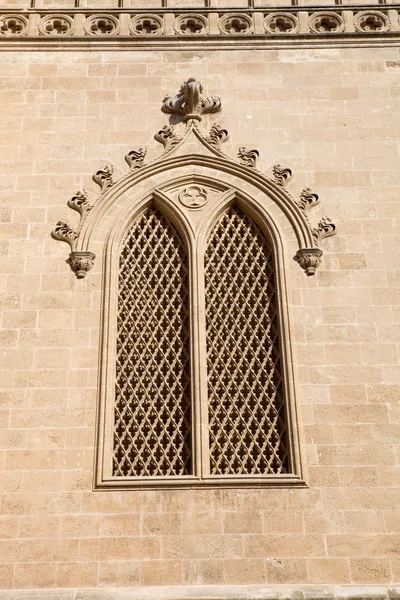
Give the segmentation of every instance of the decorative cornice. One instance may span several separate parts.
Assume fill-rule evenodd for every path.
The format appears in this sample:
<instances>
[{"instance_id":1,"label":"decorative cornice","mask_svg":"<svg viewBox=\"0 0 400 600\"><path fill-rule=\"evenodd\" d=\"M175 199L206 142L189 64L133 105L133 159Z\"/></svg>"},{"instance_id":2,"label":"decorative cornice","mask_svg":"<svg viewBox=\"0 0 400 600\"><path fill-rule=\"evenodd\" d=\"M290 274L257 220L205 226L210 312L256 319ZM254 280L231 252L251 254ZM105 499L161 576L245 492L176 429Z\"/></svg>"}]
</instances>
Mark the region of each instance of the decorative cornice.
<instances>
[{"instance_id":1,"label":"decorative cornice","mask_svg":"<svg viewBox=\"0 0 400 600\"><path fill-rule=\"evenodd\" d=\"M113 196L128 182L132 185L133 177L139 181L144 177L151 177L152 168L170 169L171 161L191 159L204 162L208 166L215 165L219 168L227 167L247 181L256 182L291 214L292 220L300 247L295 258L308 275L314 275L321 261L322 251L319 246L323 239L334 234L336 227L328 217L323 217L316 227L312 227L308 212L319 203L318 195L305 188L301 193L299 199L294 199L286 187L292 176L292 169L278 165L273 166L273 175L269 178L255 167L260 154L257 149L248 150L241 146L235 159L222 152L221 144L229 138L228 131L215 123L208 131L201 128L199 122L205 114L221 111L221 103L218 97L212 96L203 97L201 84L191 77L182 87L178 95L164 100L163 112L182 115L184 123L176 127L185 129L179 136L172 125L166 125L154 135L155 139L164 146L164 152L149 164L145 164L146 148L141 148L128 152L125 157L129 167L128 173L117 180L113 180L113 167L109 165L99 170L93 176L93 180L101 187L100 196L96 204ZM83 278L92 267L95 255L83 247L88 243L83 241L85 228L84 224L95 205L89 202L85 191L79 191L68 202L68 206L79 213L81 218L77 229L73 229L64 221L59 221L52 233L52 238L68 243L72 251L69 258L69 264L78 278ZM209 201L207 189L198 183L184 186L179 194L179 202L190 210L197 210ZM195 154L185 154L185 142L193 134L204 148Z\"/></svg>"},{"instance_id":2,"label":"decorative cornice","mask_svg":"<svg viewBox=\"0 0 400 600\"><path fill-rule=\"evenodd\" d=\"M84 49L89 47L120 48L120 41L124 40L126 47L157 47L161 48L206 46L210 47L235 49L238 44L243 47L288 47L299 45L307 47L322 46L346 46L355 41L360 45L392 45L400 40L400 5L364 5L356 7L343 4L323 7L284 7L233 9L219 9L207 8L203 10L139 9L119 8L109 9L105 12L88 8L62 9L34 8L26 9L0 9L0 47L17 47L22 50L28 43L30 48L60 48L60 44ZM183 108L175 103L173 110Z\"/></svg>"}]
</instances>

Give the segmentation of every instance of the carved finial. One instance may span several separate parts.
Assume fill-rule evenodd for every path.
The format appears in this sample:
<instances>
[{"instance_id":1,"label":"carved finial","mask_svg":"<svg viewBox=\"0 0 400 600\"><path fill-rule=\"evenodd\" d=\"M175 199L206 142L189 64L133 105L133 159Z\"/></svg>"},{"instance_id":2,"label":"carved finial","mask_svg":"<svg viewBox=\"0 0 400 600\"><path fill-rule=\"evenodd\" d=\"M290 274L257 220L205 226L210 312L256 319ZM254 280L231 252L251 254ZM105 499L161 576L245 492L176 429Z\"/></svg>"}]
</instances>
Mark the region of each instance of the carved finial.
<instances>
[{"instance_id":1,"label":"carved finial","mask_svg":"<svg viewBox=\"0 0 400 600\"><path fill-rule=\"evenodd\" d=\"M214 95L206 96L202 96L203 89L202 84L192 77L182 84L180 90L176 96L168 96L164 98L162 108L163 113L172 114L183 115L183 120L187 121L191 119L195 119L201 121L203 114L220 112L221 108L221 102L220 98Z\"/></svg>"},{"instance_id":2,"label":"carved finial","mask_svg":"<svg viewBox=\"0 0 400 600\"><path fill-rule=\"evenodd\" d=\"M170 150L174 146L178 144L181 140L181 137L177 136L175 132L174 127L170 125L166 125L154 135L155 140L162 144L165 148L166 151Z\"/></svg>"},{"instance_id":3,"label":"carved finial","mask_svg":"<svg viewBox=\"0 0 400 600\"><path fill-rule=\"evenodd\" d=\"M306 213L312 208L319 204L319 198L317 194L313 193L310 188L304 188L301 193L299 200L296 201L297 204L302 211Z\"/></svg>"},{"instance_id":4,"label":"carved finial","mask_svg":"<svg viewBox=\"0 0 400 600\"><path fill-rule=\"evenodd\" d=\"M145 148L140 148L137 150L132 150L125 156L125 160L129 166L129 169L132 170L141 168L145 166L145 162L144 161L147 151Z\"/></svg>"},{"instance_id":5,"label":"carved finial","mask_svg":"<svg viewBox=\"0 0 400 600\"><path fill-rule=\"evenodd\" d=\"M291 178L292 176L292 170L289 168L284 168L280 165L278 164L273 166L273 179L276 184L285 187Z\"/></svg>"},{"instance_id":6,"label":"carved finial","mask_svg":"<svg viewBox=\"0 0 400 600\"><path fill-rule=\"evenodd\" d=\"M107 188L111 186L114 182L112 177L114 169L111 165L107 165L102 169L98 170L93 176L93 180L100 186L102 192Z\"/></svg>"},{"instance_id":7,"label":"carved finial","mask_svg":"<svg viewBox=\"0 0 400 600\"><path fill-rule=\"evenodd\" d=\"M316 271L320 264L323 251L318 248L303 248L298 250L296 254L295 259L308 276L314 275Z\"/></svg>"},{"instance_id":8,"label":"carved finial","mask_svg":"<svg viewBox=\"0 0 400 600\"><path fill-rule=\"evenodd\" d=\"M63 221L59 221L56 225L54 230L50 233L54 240L63 241L70 245L72 251L74 251L76 243L79 233L79 231L71 228L67 222Z\"/></svg>"},{"instance_id":9,"label":"carved finial","mask_svg":"<svg viewBox=\"0 0 400 600\"><path fill-rule=\"evenodd\" d=\"M248 150L247 151L245 147L240 147L238 151L238 155L240 159L241 164L249 167L256 168L256 164L259 157L259 151L255 149Z\"/></svg>"},{"instance_id":10,"label":"carved finial","mask_svg":"<svg viewBox=\"0 0 400 600\"><path fill-rule=\"evenodd\" d=\"M220 126L218 124L214 124L211 128L209 132L209 137L205 138L208 143L215 147L219 149L220 145L228 140L229 136L228 130L224 129Z\"/></svg>"},{"instance_id":11,"label":"carved finial","mask_svg":"<svg viewBox=\"0 0 400 600\"><path fill-rule=\"evenodd\" d=\"M326 217L322 217L318 224L318 226L312 230L313 237L316 245L318 246L321 240L322 240L335 234L336 230L336 226L329 217L325 216Z\"/></svg>"},{"instance_id":12,"label":"carved finial","mask_svg":"<svg viewBox=\"0 0 400 600\"><path fill-rule=\"evenodd\" d=\"M93 267L95 256L96 255L89 251L72 251L69 256L68 262L70 265L72 270L76 275L77 278L80 279L84 278L89 270Z\"/></svg>"}]
</instances>

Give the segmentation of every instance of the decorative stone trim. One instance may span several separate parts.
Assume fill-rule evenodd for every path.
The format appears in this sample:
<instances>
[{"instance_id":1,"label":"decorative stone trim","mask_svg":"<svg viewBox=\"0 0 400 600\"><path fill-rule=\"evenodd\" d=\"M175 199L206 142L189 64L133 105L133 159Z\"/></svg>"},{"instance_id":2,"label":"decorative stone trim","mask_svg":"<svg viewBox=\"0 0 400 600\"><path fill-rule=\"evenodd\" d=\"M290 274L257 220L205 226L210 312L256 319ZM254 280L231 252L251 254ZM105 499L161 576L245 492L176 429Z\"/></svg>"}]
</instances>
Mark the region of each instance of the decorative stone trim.
<instances>
[{"instance_id":1,"label":"decorative stone trim","mask_svg":"<svg viewBox=\"0 0 400 600\"><path fill-rule=\"evenodd\" d=\"M388 17L384 12L375 10L371 10L367 11L363 11L355 15L354 20L354 25L357 31L366 33L370 33L388 31L390 27L390 21Z\"/></svg>"},{"instance_id":2,"label":"decorative stone trim","mask_svg":"<svg viewBox=\"0 0 400 600\"><path fill-rule=\"evenodd\" d=\"M160 16L153 14L146 14L144 15L139 15L132 17L129 23L129 28L130 32L134 35L161 35L164 30L164 24L163 20Z\"/></svg>"},{"instance_id":3,"label":"decorative stone trim","mask_svg":"<svg viewBox=\"0 0 400 600\"><path fill-rule=\"evenodd\" d=\"M145 164L146 149L142 148L128 152L124 158L129 167L128 174L117 180L113 180L113 168L110 164L99 170L93 175L93 179L100 188L100 198L110 198L131 178L143 173L147 178L155 167L165 170L171 168L170 157L190 135L195 135L204 147L204 155L196 155L197 164L205 163L227 169L235 174L255 183L274 197L281 210L290 215L290 220L300 246L295 258L308 275L313 275L320 263L322 251L319 247L321 240L335 234L336 227L328 217L323 217L316 227L312 227L309 215L310 210L319 203L318 195L305 188L297 201L287 192L286 187L292 176L292 169L278 165L274 165L272 179L268 178L256 169L259 151L254 149L239 148L237 160L231 158L222 151L221 146L229 137L228 131L217 124L213 125L209 131L205 132L198 127L205 114L221 112L221 99L214 95L204 95L202 85L194 78L189 78L181 87L177 95L164 98L161 109L164 113L180 116L185 126L183 134L179 136L172 125L166 125L154 135L155 139L164 146L164 153L157 159L149 164ZM68 202L68 206L79 213L81 218L77 229L72 229L66 221L59 221L52 233L52 238L68 243L71 249L70 264L78 278L83 278L93 265L94 257L86 247L82 247L83 239L89 239L90 235L81 235L88 217L95 205L89 202L85 191L79 191ZM200 208L208 202L208 194L204 186L196 184L185 185L178 194L179 202L188 209ZM187 159L184 154L179 161ZM206 154L212 152L213 158Z\"/></svg>"},{"instance_id":4,"label":"decorative stone trim","mask_svg":"<svg viewBox=\"0 0 400 600\"><path fill-rule=\"evenodd\" d=\"M241 164L252 168L256 168L257 164L257 160L259 159L259 151L256 149L247 150L244 146L238 149L238 155Z\"/></svg>"},{"instance_id":5,"label":"decorative stone trim","mask_svg":"<svg viewBox=\"0 0 400 600\"><path fill-rule=\"evenodd\" d=\"M272 584L256 585L227 585L220 585L162 586L127 588L93 588L79 589L75 588L47 590L0 590L0 600L54 600L117 600L169 600L173 598L183 598L187 600L201 600L205 598L217 598L221 600L255 600L270 600L274 598L281 600L398 600L400 593L400 587L393 585L333 585L329 584L313 585L296 584L292 585L276 585Z\"/></svg>"},{"instance_id":6,"label":"decorative stone trim","mask_svg":"<svg viewBox=\"0 0 400 600\"><path fill-rule=\"evenodd\" d=\"M100 14L98 15L92 15L86 19L83 26L85 31L87 35L92 36L113 36L118 34L119 30L119 20L112 15L108 14Z\"/></svg>"},{"instance_id":7,"label":"decorative stone trim","mask_svg":"<svg viewBox=\"0 0 400 600\"><path fill-rule=\"evenodd\" d=\"M61 12L50 9L33 8L22 10L0 9L0 46L18 43L21 49L28 40L35 40L37 48L51 48L53 42L59 45L59 40L79 48L85 48L88 44L115 49L115 38L123 39L127 47L149 47L157 41L157 48L168 48L197 45L199 41L207 47L234 48L231 38L244 47L290 47L294 45L311 46L325 45L329 38L336 45L348 44L353 39L362 44L391 44L400 37L400 27L399 23L400 5L393 5L377 11L376 6L346 7L343 3L339 11L336 6L311 8L297 6L292 9L276 7L272 8L250 8L244 12L232 9L208 9L200 13L190 9L183 11L168 9L155 9L150 13L144 9L113 8L104 13L88 8L65 9Z\"/></svg>"},{"instance_id":8,"label":"decorative stone trim","mask_svg":"<svg viewBox=\"0 0 400 600\"><path fill-rule=\"evenodd\" d=\"M189 14L191 13L181 15L176 18L174 26L175 32L179 35L203 35L208 33L208 19L202 15L198 14Z\"/></svg>"},{"instance_id":9,"label":"decorative stone trim","mask_svg":"<svg viewBox=\"0 0 400 600\"><path fill-rule=\"evenodd\" d=\"M69 259L68 261L73 271L78 279L81 279L85 277L87 273L92 267L94 262L95 256L96 255L89 251L74 251L69 255Z\"/></svg>"},{"instance_id":10,"label":"decorative stone trim","mask_svg":"<svg viewBox=\"0 0 400 600\"><path fill-rule=\"evenodd\" d=\"M237 34L242 35L249 34L253 33L253 20L251 16L243 13L235 13L231 14L227 14L219 18L218 27L222 34L227 35L233 35Z\"/></svg>"},{"instance_id":11,"label":"decorative stone trim","mask_svg":"<svg viewBox=\"0 0 400 600\"><path fill-rule=\"evenodd\" d=\"M297 14L286 13L280 12L282 13L272 13L266 16L264 20L264 28L267 33L274 34L292 34L298 32L299 28L299 22Z\"/></svg>"},{"instance_id":12,"label":"decorative stone trim","mask_svg":"<svg viewBox=\"0 0 400 600\"><path fill-rule=\"evenodd\" d=\"M342 16L340 13L332 12L320 12L318 13L314 13L310 16L309 21L310 30L314 33L318 34L322 34L337 33L342 32L344 28L344 21Z\"/></svg>"},{"instance_id":13,"label":"decorative stone trim","mask_svg":"<svg viewBox=\"0 0 400 600\"><path fill-rule=\"evenodd\" d=\"M55 15L48 15L40 20L38 27L40 33L45 36L67 36L72 35L73 31L74 23L72 18L66 15L57 14Z\"/></svg>"},{"instance_id":14,"label":"decorative stone trim","mask_svg":"<svg viewBox=\"0 0 400 600\"><path fill-rule=\"evenodd\" d=\"M10 15L4 15L0 17L0 35L8 37L17 37L27 35L29 23L27 18L23 16L16 14L12 14Z\"/></svg>"}]
</instances>

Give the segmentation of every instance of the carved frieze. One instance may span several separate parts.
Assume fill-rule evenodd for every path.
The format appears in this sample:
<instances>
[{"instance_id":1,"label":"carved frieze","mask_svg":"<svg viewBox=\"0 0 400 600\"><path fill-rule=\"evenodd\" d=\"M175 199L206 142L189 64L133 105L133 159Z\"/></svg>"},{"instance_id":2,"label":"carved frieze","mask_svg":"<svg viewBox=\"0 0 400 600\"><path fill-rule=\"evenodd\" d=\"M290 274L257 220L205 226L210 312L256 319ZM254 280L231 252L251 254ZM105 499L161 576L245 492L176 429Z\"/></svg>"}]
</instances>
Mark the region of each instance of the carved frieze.
<instances>
[{"instance_id":1,"label":"carved frieze","mask_svg":"<svg viewBox=\"0 0 400 600\"><path fill-rule=\"evenodd\" d=\"M213 44L216 37L220 38L218 42L220 47L230 47L233 37L238 44L246 44L254 37L265 46L276 44L277 36L282 36L278 44L283 47L294 44L301 45L311 41L313 45L324 44L329 34L340 34L331 37L335 44L346 45L352 38L365 45L388 45L392 39L379 34L389 32L393 36L400 37L399 10L394 4L390 9L376 10L375 6L361 10L341 3L340 11L322 6L313 7L311 11L299 8L275 7L260 9L251 6L244 12L232 12L230 8L198 12L174 10L173 16L160 8L154 8L151 13L121 10L112 7L105 13L89 9L83 13L72 8L66 8L57 13L45 8L15 9L11 11L3 9L0 19L0 44L16 44L21 37L29 37L45 47L50 47L51 42L42 38L54 38L52 42L75 43L84 35L92 46L106 41L108 46L115 37L123 38L128 46L146 45L151 37L165 36L164 43L173 47L193 44L193 38L205 45Z\"/></svg>"}]
</instances>

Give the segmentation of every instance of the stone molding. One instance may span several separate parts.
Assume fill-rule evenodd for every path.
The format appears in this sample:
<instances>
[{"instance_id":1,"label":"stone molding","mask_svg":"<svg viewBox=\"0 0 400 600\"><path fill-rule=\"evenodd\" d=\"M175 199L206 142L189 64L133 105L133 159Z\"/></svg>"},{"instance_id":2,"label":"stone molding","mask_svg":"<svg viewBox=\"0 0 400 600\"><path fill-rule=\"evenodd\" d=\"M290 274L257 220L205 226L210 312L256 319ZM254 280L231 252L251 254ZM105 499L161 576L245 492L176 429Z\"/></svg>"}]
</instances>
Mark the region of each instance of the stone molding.
<instances>
[{"instance_id":1,"label":"stone molding","mask_svg":"<svg viewBox=\"0 0 400 600\"><path fill-rule=\"evenodd\" d=\"M303 585L205 585L121 588L100 589L96 588L79 589L75 588L66 589L26 590L0 590L0 600L165 600L175 598L190 600L214 599L223 600L284 600L398 600L400 596L400 587L380 585Z\"/></svg>"},{"instance_id":2,"label":"stone molding","mask_svg":"<svg viewBox=\"0 0 400 600\"><path fill-rule=\"evenodd\" d=\"M290 221L300 247L295 259L307 275L314 275L320 263L322 252L320 242L325 238L335 234L336 227L326 215L313 228L308 214L319 202L318 196L306 187L296 201L285 188L292 177L292 169L278 165L273 165L271 178L263 175L257 167L259 150L239 147L236 160L223 153L221 146L229 137L229 133L215 123L208 132L200 129L199 124L204 114L221 112L221 100L215 95L204 96L202 84L190 77L182 86L177 95L164 98L161 111L180 118L186 128L180 136L172 125L166 125L154 135L155 139L164 146L164 153L149 164L145 164L146 149L142 148L132 150L124 157L129 167L128 174L116 181L113 178L113 167L108 165L97 171L92 178L100 188L101 204L117 198L126 185L130 187L138 184L143 177L150 178L154 172L166 171L186 162L189 155L176 157L173 164L169 163L169 157L172 151L176 151L193 133L200 142L205 152L196 159L192 158L192 164L204 164L208 166L227 170L237 176L241 173L244 180L258 181L259 186L269 198L273 199L287 215L291 215ZM79 279L83 278L92 267L95 256L83 240L87 234L81 235L89 214L97 203L90 203L84 190L76 193L68 202L68 206L80 214L80 224L75 230L66 221L59 221L51 234L54 239L68 243L72 252L69 263ZM83 257L82 252L90 253ZM211 155L207 155L207 149Z\"/></svg>"},{"instance_id":3,"label":"stone molding","mask_svg":"<svg viewBox=\"0 0 400 600\"><path fill-rule=\"evenodd\" d=\"M77 48L91 48L95 45L104 48L120 48L120 39L129 47L155 47L164 48L202 45L236 49L238 44L248 47L272 46L285 48L295 45L311 46L350 45L357 40L357 44L374 45L391 45L400 39L400 5L364 5L357 7L336 5L320 7L283 7L236 9L179 10L163 9L136 9L116 8L103 11L88 8L62 9L34 8L26 9L0 9L0 48L59 48L60 44Z\"/></svg>"}]
</instances>

